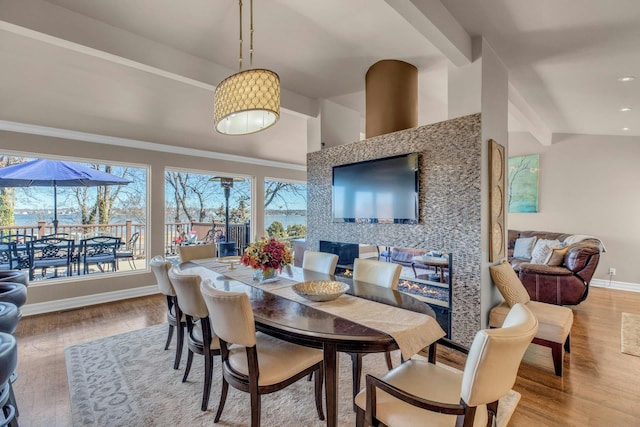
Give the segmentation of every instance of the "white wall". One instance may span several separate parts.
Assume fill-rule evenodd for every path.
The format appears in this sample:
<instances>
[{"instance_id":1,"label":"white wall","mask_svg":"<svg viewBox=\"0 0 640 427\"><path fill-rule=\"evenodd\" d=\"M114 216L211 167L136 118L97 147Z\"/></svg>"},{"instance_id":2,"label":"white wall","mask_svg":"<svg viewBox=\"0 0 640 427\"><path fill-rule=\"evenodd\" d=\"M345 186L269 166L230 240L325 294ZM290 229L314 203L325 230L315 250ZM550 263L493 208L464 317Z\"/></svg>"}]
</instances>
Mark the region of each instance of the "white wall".
<instances>
[{"instance_id":1,"label":"white wall","mask_svg":"<svg viewBox=\"0 0 640 427\"><path fill-rule=\"evenodd\" d=\"M540 153L539 194L539 213L512 213L507 215L509 229L552 231L577 234L587 234L599 237L607 249L602 256L594 278L609 281L608 268L615 267L618 274L611 279L629 288L640 288L640 168L638 164L640 157L640 137L605 136L568 134L556 135L551 146L541 146L527 133L511 133L509 137L509 156Z\"/></svg>"}]
</instances>

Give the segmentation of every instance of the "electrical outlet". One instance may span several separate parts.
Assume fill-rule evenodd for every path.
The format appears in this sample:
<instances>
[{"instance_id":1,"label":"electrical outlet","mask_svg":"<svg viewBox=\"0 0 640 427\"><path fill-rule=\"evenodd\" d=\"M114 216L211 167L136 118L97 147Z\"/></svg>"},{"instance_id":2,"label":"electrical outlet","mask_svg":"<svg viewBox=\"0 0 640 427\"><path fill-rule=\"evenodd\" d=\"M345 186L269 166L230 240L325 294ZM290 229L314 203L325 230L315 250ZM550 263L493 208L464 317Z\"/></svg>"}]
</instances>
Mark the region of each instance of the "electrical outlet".
<instances>
[{"instance_id":1,"label":"electrical outlet","mask_svg":"<svg viewBox=\"0 0 640 427\"><path fill-rule=\"evenodd\" d=\"M616 268L609 268L609 270L608 274L612 276L616 275Z\"/></svg>"}]
</instances>

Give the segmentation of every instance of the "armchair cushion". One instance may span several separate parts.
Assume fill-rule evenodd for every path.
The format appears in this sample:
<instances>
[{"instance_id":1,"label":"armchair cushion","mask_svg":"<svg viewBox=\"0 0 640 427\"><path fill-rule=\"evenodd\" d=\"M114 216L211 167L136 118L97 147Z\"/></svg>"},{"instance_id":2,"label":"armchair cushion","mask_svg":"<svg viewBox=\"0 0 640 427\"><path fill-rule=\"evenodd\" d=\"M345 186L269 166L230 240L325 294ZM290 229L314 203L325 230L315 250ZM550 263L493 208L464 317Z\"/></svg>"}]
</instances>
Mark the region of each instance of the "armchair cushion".
<instances>
[{"instance_id":1,"label":"armchair cushion","mask_svg":"<svg viewBox=\"0 0 640 427\"><path fill-rule=\"evenodd\" d=\"M548 257L553 248L557 247L561 244L559 240L542 239L538 239L536 242L531 254L531 263L538 264L545 264Z\"/></svg>"},{"instance_id":2,"label":"armchair cushion","mask_svg":"<svg viewBox=\"0 0 640 427\"><path fill-rule=\"evenodd\" d=\"M564 263L564 259L568 249L567 245L563 247L558 247L552 248L545 262L546 265L551 266L560 266Z\"/></svg>"},{"instance_id":3,"label":"armchair cushion","mask_svg":"<svg viewBox=\"0 0 640 427\"><path fill-rule=\"evenodd\" d=\"M530 296L513 269L508 262L503 262L500 264L490 267L491 276L498 289L510 307L518 303L525 304L530 301Z\"/></svg>"},{"instance_id":4,"label":"armchair cushion","mask_svg":"<svg viewBox=\"0 0 640 427\"><path fill-rule=\"evenodd\" d=\"M526 305L538 320L538 331L535 337L553 342L563 344L566 340L570 332L573 321L573 313L571 309L566 307L534 301L530 301ZM490 311L490 327L501 327L510 308L506 302L502 302Z\"/></svg>"}]
</instances>

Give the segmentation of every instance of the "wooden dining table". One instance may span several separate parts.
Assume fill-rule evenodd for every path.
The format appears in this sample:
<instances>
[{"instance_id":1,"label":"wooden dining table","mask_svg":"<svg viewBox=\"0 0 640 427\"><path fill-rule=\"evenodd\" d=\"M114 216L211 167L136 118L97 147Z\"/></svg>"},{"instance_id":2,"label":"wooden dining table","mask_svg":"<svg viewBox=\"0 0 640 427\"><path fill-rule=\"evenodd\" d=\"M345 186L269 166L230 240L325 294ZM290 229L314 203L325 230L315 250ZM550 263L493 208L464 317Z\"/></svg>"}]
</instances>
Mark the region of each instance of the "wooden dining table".
<instances>
[{"instance_id":1,"label":"wooden dining table","mask_svg":"<svg viewBox=\"0 0 640 427\"><path fill-rule=\"evenodd\" d=\"M349 284L350 288L342 298L365 299L367 304L376 304L368 315L375 324L375 318L383 310L399 310L412 316L419 316L419 323L423 322L430 331L418 345L428 349L431 360L435 357L435 342L445 334L437 323L433 310L426 304L408 295L389 289L366 283L319 273L288 266L282 272L277 282L263 284L252 280L252 273L247 267L225 263L216 258L181 263L180 267L185 273L198 274L204 280L211 281L216 288L236 292L243 292L248 295L253 311L257 330L275 337L301 345L322 349L324 357L324 367L327 426L337 426L338 416L338 384L337 353L375 353L395 350L399 348L398 342L388 333L364 324L368 322L350 320L348 315L338 315L331 313L325 303L306 302L295 297L290 288L294 283L312 280L338 280ZM405 325L410 330L412 325Z\"/></svg>"}]
</instances>

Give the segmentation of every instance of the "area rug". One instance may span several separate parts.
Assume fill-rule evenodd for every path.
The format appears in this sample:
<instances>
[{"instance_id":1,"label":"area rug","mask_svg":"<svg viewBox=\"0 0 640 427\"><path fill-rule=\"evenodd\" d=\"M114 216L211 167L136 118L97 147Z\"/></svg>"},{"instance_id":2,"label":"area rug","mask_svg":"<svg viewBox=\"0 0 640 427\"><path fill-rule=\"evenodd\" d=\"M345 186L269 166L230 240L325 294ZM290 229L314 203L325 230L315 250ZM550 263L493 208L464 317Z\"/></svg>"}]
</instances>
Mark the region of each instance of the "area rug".
<instances>
[{"instance_id":1,"label":"area rug","mask_svg":"<svg viewBox=\"0 0 640 427\"><path fill-rule=\"evenodd\" d=\"M218 403L221 378L219 358L214 359L214 377L208 411L201 412L203 357L195 355L189 381L181 383L186 357L186 350L179 370L172 370L175 340L169 350L163 351L167 330L166 323L147 328L68 347L65 350L73 426L211 426ZM326 423L317 419L313 394L313 383L303 379L281 391L262 396L262 426L322 426ZM348 355L339 354L339 426L355 426L355 414L348 403L351 399L351 361ZM250 409L249 396L230 387L225 408L218 426L246 426L250 424ZM519 393L512 391L499 402L498 426L506 426L520 398ZM386 365L383 354L370 354L363 358L363 373L384 374ZM394 361L398 361L399 355L394 353Z\"/></svg>"},{"instance_id":2,"label":"area rug","mask_svg":"<svg viewBox=\"0 0 640 427\"><path fill-rule=\"evenodd\" d=\"M640 315L622 312L621 331L621 352L640 357Z\"/></svg>"}]
</instances>

